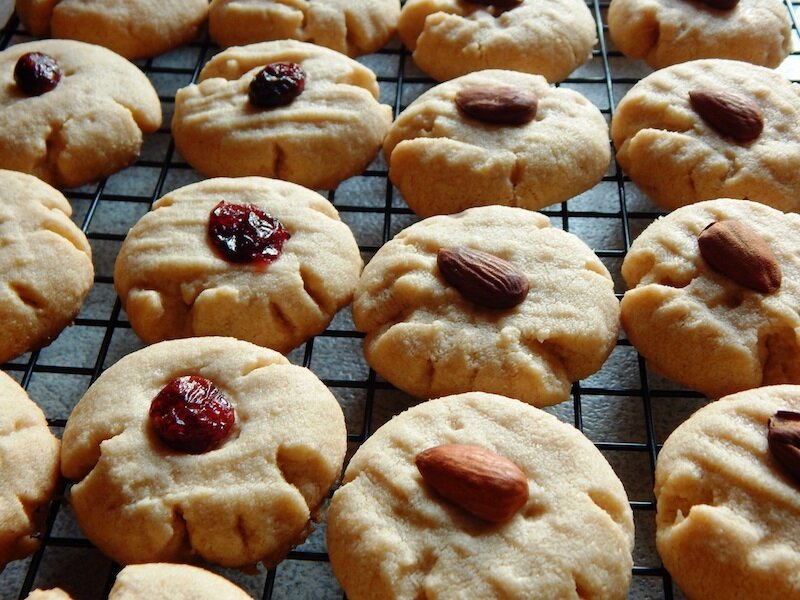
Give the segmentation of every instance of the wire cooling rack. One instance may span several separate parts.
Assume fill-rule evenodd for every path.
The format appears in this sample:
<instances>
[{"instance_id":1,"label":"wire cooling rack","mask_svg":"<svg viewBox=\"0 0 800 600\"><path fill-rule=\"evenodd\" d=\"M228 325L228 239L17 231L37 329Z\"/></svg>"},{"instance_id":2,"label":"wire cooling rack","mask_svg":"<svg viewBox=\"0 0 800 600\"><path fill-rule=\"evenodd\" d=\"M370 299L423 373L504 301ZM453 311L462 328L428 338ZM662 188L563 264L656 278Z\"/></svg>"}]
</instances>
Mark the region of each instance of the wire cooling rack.
<instances>
[{"instance_id":1,"label":"wire cooling rack","mask_svg":"<svg viewBox=\"0 0 800 600\"><path fill-rule=\"evenodd\" d=\"M2 365L43 409L53 430L59 437L72 407L103 370L142 345L131 329L113 289L113 264L125 234L159 196L201 178L175 151L169 129L176 90L192 82L217 49L204 35L199 41L157 58L138 63L158 90L164 112L164 128L147 137L138 163L100 183L66 192L74 210L73 220L86 232L92 246L96 272L95 284L77 319L48 347ZM629 599L683 598L661 565L655 549L655 504L652 490L655 459L660 446L676 426L707 400L652 373L623 336L600 372L573 385L572 400L546 410L581 429L604 454L626 486L636 524L633 577ZM292 362L309 367L327 384L342 404L348 427L349 455L381 424L417 401L378 378L363 359L360 334L354 330L348 309L337 315L329 329L288 355ZM65 498L65 483L50 508L41 549L28 559L11 563L0 576L0 599L25 598L32 589L60 586L79 600L105 599L119 568L90 544L77 526ZM619 268L631 241L660 213L612 163L601 183L581 196L543 211L554 225L578 235L599 255L614 277L618 297L625 291ZM349 179L327 195L356 236L365 260L399 231L417 220L387 180L387 168L381 156L360 176ZM238 583L255 598L339 599L344 596L326 560L324 520L308 540L273 570L262 569L252 574L210 567ZM629 61L613 48L604 22L608 2L588 2L598 24L599 43L590 61L560 85L577 90L589 98L609 120L618 101L633 84L651 71L644 63ZM396 40L381 52L358 59L378 74L382 101L393 106L396 114L434 83L416 69L409 55ZM0 33L0 49L31 38L14 17ZM796 82L800 77L800 59L795 52L779 69ZM792 4L786 4L792 18L795 47L800 47Z\"/></svg>"}]
</instances>

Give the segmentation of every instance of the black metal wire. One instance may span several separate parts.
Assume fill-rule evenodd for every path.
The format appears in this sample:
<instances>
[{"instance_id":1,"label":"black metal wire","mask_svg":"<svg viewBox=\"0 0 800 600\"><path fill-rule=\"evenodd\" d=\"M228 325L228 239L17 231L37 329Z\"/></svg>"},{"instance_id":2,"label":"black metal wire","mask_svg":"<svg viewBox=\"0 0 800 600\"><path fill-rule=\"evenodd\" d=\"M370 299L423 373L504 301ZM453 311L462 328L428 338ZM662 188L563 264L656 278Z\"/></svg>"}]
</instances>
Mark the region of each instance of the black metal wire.
<instances>
[{"instance_id":1,"label":"black metal wire","mask_svg":"<svg viewBox=\"0 0 800 600\"><path fill-rule=\"evenodd\" d=\"M653 389L645 360L637 358L638 387L605 387L577 381L572 388L572 417L558 414L583 431L592 424L585 405L610 396L641 403L643 441L594 441L601 453L623 455L626 460L638 456L647 458L646 487L651 490L655 463L660 445L654 415L654 404L670 400L703 401L698 394L679 389ZM189 171L190 167L176 156L171 137L160 161L147 157L135 166L159 170L151 193L143 195L122 194L107 190L108 182L66 193L74 205L88 204L80 225L95 248L95 260L105 251L101 243L118 244L125 238L123 233L96 228L102 202L121 208L127 205L150 205L165 192L170 174ZM1 366L27 389L36 376L73 376L85 378L87 387L106 369L117 336L133 335L117 298L106 318L79 316L72 327L80 329L104 329L92 365L55 364L43 358L44 350L31 353ZM59 583L42 576L44 556L50 551L95 552L91 543L66 526L67 533L57 532L59 521L73 522L63 495L67 488L63 484L48 513L41 548L22 564L25 570L21 578L9 574L9 568L0 577L0 598L25 598L31 590L45 583L49 588ZM612 173L602 181L614 187L619 209L611 212L573 208L573 202L565 202L541 211L568 231L577 220L614 219L619 229L623 248L593 248L603 260L621 261L634 236L630 222L651 220L662 214L657 210L629 210L626 188L629 183L616 163ZM371 369L365 369L363 377L346 378L326 377L321 378L334 391L350 392L363 399L360 426L349 429L348 440L352 450L368 438L375 428L382 395L391 391L392 386L380 380ZM587 0L598 27L599 47L592 58L602 64L602 76L574 76L560 85L586 84L604 87L608 106L600 110L610 118L619 99L615 91L616 85L636 83L636 78L615 76L609 59L622 56L608 46L607 26L604 21L608 1ZM387 181L382 201L373 206L361 206L344 200L333 191L328 197L341 213L356 218L381 217L378 234L382 245L392 237L397 217L408 218L412 211L397 201L396 191ZM643 565L638 559L634 567L631 598L673 598L672 580L656 558ZM280 592L287 564L326 563L326 551L307 544L291 552L284 563L255 577L259 588L254 594L266 600ZM404 87L414 84L433 85L431 80L414 72L410 55L397 44L378 53L396 59L395 75L381 75L378 82L396 86L392 105L396 116L403 110ZM166 75L183 77L194 82L206 61L216 49L206 36L189 46L198 53L195 63L188 67L160 66L158 58L140 63L143 70L151 79ZM358 341L363 335L346 326L335 325L290 355L295 362L314 369L320 340ZM14 17L0 33L0 49L31 38ZM638 522L653 522L656 504L653 499L632 498L630 505ZM107 560L97 588L97 598L106 598L119 567ZM319 598L318 577L312 577L312 588L292 588L292 597ZM388 179L383 167L369 167L361 177ZM47 414L49 424L59 434L66 420L55 414ZM98 273L94 281L97 286L113 284L111 273ZM362 253L367 260L381 245L361 243ZM159 94L167 115L175 95ZM326 597L341 597L340 589L332 581ZM621 338L616 350L633 352L629 342ZM793 33L798 34L791 3L786 0L792 19ZM646 546L655 544L650 533L647 538L636 542ZM159 133L169 134L169 123L165 123ZM298 584L288 573L290 587ZM88 571L78 576L94 577Z\"/></svg>"}]
</instances>

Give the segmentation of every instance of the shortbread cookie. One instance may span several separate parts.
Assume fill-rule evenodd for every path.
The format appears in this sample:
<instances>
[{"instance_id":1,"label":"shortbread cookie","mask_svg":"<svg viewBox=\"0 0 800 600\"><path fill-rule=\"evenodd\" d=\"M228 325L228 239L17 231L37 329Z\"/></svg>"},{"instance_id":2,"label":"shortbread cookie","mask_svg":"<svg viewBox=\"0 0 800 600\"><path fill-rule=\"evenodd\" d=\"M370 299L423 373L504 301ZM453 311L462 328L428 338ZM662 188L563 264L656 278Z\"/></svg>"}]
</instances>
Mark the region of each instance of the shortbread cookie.
<instances>
[{"instance_id":1,"label":"shortbread cookie","mask_svg":"<svg viewBox=\"0 0 800 600\"><path fill-rule=\"evenodd\" d=\"M792 44L790 19L785 5L779 0L740 0L730 9L713 8L714 0L705 3L701 0L613 0L610 4L607 17L610 35L618 48L631 59L643 59L656 70L678 63L705 58L721 58L739 60L772 68L777 67L791 51Z\"/></svg>"},{"instance_id":2,"label":"shortbread cookie","mask_svg":"<svg viewBox=\"0 0 800 600\"><path fill-rule=\"evenodd\" d=\"M611 131L619 162L633 181L655 202L670 209L702 200L725 197L753 199L784 211L800 211L800 172L796 167L800 157L800 130L796 127L800 114L800 87L772 70L742 62L710 59L688 62L657 71L636 84L619 103L612 124ZM728 132L713 126L691 105L690 92L710 91L717 96L733 93L737 96L736 107L757 105L764 129L754 138L737 141L743 133L756 133L743 128L743 124L754 125L755 119L738 117L718 108L712 110L729 121ZM721 100L716 104L732 104Z\"/></svg>"},{"instance_id":3,"label":"shortbread cookie","mask_svg":"<svg viewBox=\"0 0 800 600\"><path fill-rule=\"evenodd\" d=\"M106 47L131 60L156 56L190 41L195 38L208 13L208 0L16 0L16 9L22 23L36 36L52 35L52 37L77 40Z\"/></svg>"},{"instance_id":4,"label":"shortbread cookie","mask_svg":"<svg viewBox=\"0 0 800 600\"><path fill-rule=\"evenodd\" d=\"M398 32L404 44L413 54L414 62L429 75L441 81L483 69L505 69L543 75L549 82L557 82L566 78L573 70L587 61L597 40L597 26L587 6L582 0L522 0L505 4L506 8L491 4L458 0L408 0L403 7L398 25Z\"/></svg>"},{"instance_id":5,"label":"shortbread cookie","mask_svg":"<svg viewBox=\"0 0 800 600\"><path fill-rule=\"evenodd\" d=\"M468 393L430 401L411 408L376 431L356 452L345 473L342 487L335 492L328 512L327 544L333 570L351 600L379 598L582 598L588 600L626 598L631 576L634 528L625 490L604 457L578 430L539 410L508 398L484 393ZM476 517L434 491L415 466L417 454L442 444L477 445L511 460L522 472L529 498L509 519L496 524ZM491 503L503 503L502 492L491 496Z\"/></svg>"},{"instance_id":6,"label":"shortbread cookie","mask_svg":"<svg viewBox=\"0 0 800 600\"><path fill-rule=\"evenodd\" d=\"M116 259L114 282L135 333L147 343L178 337L213 335L229 335L285 352L325 329L338 310L350 302L363 265L356 241L330 202L315 192L284 181L253 177L232 179L219 178L193 184L167 194L130 231ZM265 252L273 253L264 260L247 256L243 262L236 262L221 252L208 228L221 219L243 217L245 222L234 228L230 243L248 244L246 238L254 232L246 226L259 218L248 206L256 207L278 221L283 234L265 240ZM216 209L220 202L241 207ZM264 220L260 230L269 230L269 220Z\"/></svg>"},{"instance_id":7,"label":"shortbread cookie","mask_svg":"<svg viewBox=\"0 0 800 600\"><path fill-rule=\"evenodd\" d=\"M634 242L622 265L622 274L629 288L621 303L622 322L629 339L656 369L671 378L714 398L745 389L777 383L800 383L800 317L796 311L800 298L800 215L785 213L751 201L719 199L681 208L651 224ZM715 251L735 272L726 274L710 263L715 257L701 252L698 237L712 222L738 221L765 243L774 256L782 276L778 287L761 290L750 288L743 275L765 273L754 260L735 254L735 244L728 244L728 251Z\"/></svg>"},{"instance_id":8,"label":"shortbread cookie","mask_svg":"<svg viewBox=\"0 0 800 600\"><path fill-rule=\"evenodd\" d=\"M283 0L212 0L209 15L209 33L213 40L223 47L275 40L290 39L314 43L351 56L357 56L374 52L383 47L395 33L400 11L400 0L318 0L314 2L298 2Z\"/></svg>"},{"instance_id":9,"label":"shortbread cookie","mask_svg":"<svg viewBox=\"0 0 800 600\"><path fill-rule=\"evenodd\" d=\"M535 209L568 199L590 188L602 179L609 163L610 153L607 124L600 111L584 97L573 90L550 87L542 77L509 71L489 70L470 74L434 87L415 100L395 121L384 143L390 178L400 190L411 209L422 217L457 212L477 205L500 204ZM520 123L496 123L471 116L462 109L464 95L479 92L536 98L532 120ZM498 107L490 117L515 121L517 113L497 100Z\"/></svg>"},{"instance_id":10,"label":"shortbread cookie","mask_svg":"<svg viewBox=\"0 0 800 600\"><path fill-rule=\"evenodd\" d=\"M108 600L253 600L250 596L237 586L223 577L209 571L190 565L166 563L149 563L128 566L122 569L117 576L116 581L108 596ZM26 600L72 600L71 596L58 588L47 590L36 590L28 596Z\"/></svg>"},{"instance_id":11,"label":"shortbread cookie","mask_svg":"<svg viewBox=\"0 0 800 600\"><path fill-rule=\"evenodd\" d=\"M0 372L0 571L11 561L32 554L39 546L39 539L45 520L48 504L55 491L59 475L59 442L49 430L42 410L31 400L20 386L4 372Z\"/></svg>"},{"instance_id":12,"label":"shortbread cookie","mask_svg":"<svg viewBox=\"0 0 800 600\"><path fill-rule=\"evenodd\" d=\"M380 249L365 268L354 298L353 315L356 328L367 333L363 347L369 364L383 377L404 391L425 398L468 391L483 391L503 394L540 407L564 401L569 395L571 383L598 370L613 348L617 338L619 310L610 275L596 255L578 237L550 226L546 216L517 208L494 206L474 208L456 215L431 217L407 228ZM478 278L445 276L440 265L442 251L461 247L481 251L495 257L488 266L475 265L475 259L461 259L460 271L478 273ZM517 283L530 287L522 299L505 292L520 291ZM517 304L501 303L508 296ZM487 299L476 292L488 289ZM481 285L481 277L490 285Z\"/></svg>"},{"instance_id":13,"label":"shortbread cookie","mask_svg":"<svg viewBox=\"0 0 800 600\"><path fill-rule=\"evenodd\" d=\"M172 128L176 146L190 165L206 176L233 176L258 175L288 180L313 189L331 189L344 179L360 173L376 155L392 120L392 108L378 103L379 88L373 72L346 56L326 48L292 40L284 40L231 48L215 56L200 72L199 83L178 90ZM267 92L277 87L274 95L266 94L280 104L266 108L251 101L254 80L267 66L290 63L294 76L268 76ZM293 90L289 96L282 95L289 89Z\"/></svg>"},{"instance_id":14,"label":"shortbread cookie","mask_svg":"<svg viewBox=\"0 0 800 600\"><path fill-rule=\"evenodd\" d=\"M29 350L37 349L50 343L76 316L93 283L94 271L89 243L85 235L70 219L72 209L67 199L57 190L32 176L11 171L0 170L0 324L0 362L9 360Z\"/></svg>"},{"instance_id":15,"label":"shortbread cookie","mask_svg":"<svg viewBox=\"0 0 800 600\"><path fill-rule=\"evenodd\" d=\"M771 386L747 391L730 396L700 409L670 435L659 454L655 474L655 492L657 499L657 547L665 567L688 597L709 600L782 600L800 598L800 481L787 470L768 445L769 420L779 411L800 411L800 386Z\"/></svg>"},{"instance_id":16,"label":"shortbread cookie","mask_svg":"<svg viewBox=\"0 0 800 600\"><path fill-rule=\"evenodd\" d=\"M325 495L339 475L346 447L344 416L335 398L309 370L289 364L279 353L231 338L200 338L159 343L126 356L102 374L75 407L66 424L62 445L62 474L75 481L69 497L78 522L89 539L114 560L123 564L146 562L181 562L197 557L226 566L243 567L260 562L273 566L308 535Z\"/></svg>"},{"instance_id":17,"label":"shortbread cookie","mask_svg":"<svg viewBox=\"0 0 800 600\"><path fill-rule=\"evenodd\" d=\"M106 49L85 43L65 40L41 40L13 46L0 53L0 167L30 173L57 187L74 187L100 179L129 165L137 158L142 142L142 134L157 130L161 122L161 107L156 91L138 67ZM38 95L28 95L15 81L15 68L20 57L33 52L46 54L56 61L60 78L53 88Z\"/></svg>"}]
</instances>

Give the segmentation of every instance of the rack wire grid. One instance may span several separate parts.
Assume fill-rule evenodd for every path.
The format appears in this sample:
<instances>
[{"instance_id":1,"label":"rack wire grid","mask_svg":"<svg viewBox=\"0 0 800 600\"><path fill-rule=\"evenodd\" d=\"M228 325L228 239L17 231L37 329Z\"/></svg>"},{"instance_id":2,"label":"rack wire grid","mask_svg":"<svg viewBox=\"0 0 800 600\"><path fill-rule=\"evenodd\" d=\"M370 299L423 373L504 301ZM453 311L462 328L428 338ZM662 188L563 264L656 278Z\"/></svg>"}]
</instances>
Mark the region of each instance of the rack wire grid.
<instances>
[{"instance_id":1,"label":"rack wire grid","mask_svg":"<svg viewBox=\"0 0 800 600\"><path fill-rule=\"evenodd\" d=\"M115 293L112 279L114 260L129 228L166 192L201 179L175 151L169 128L176 90L194 81L204 64L218 50L204 33L196 42L156 58L137 63L152 81L162 102L165 126L146 138L138 163L98 184L67 191L76 222L90 239L96 270L95 284L77 319L51 345L2 365L43 409L53 430L59 438L71 409L104 369L143 345L133 333ZM629 599L684 598L660 563L655 547L655 503L652 489L656 454L671 431L707 400L653 373L623 335L600 372L573 385L571 400L545 410L580 429L606 457L626 487L636 526L633 575ZM288 354L291 361L313 370L339 399L347 420L349 457L368 436L392 416L419 402L377 377L362 358L361 339L346 308L325 332ZM106 598L120 567L101 554L80 532L66 500L68 484L64 482L50 507L40 550L27 559L10 563L0 577L0 598L24 598L34 589L60 586L78 599ZM599 255L614 277L618 298L625 291L619 268L632 240L662 211L648 201L612 162L603 181L585 194L543 210L554 225L579 236ZM355 235L365 260L399 231L417 220L387 179L387 166L380 155L362 175L349 179L327 194ZM326 559L324 519L306 541L275 568L249 573L203 565L231 579L257 599L338 599L344 597ZM599 42L590 61L559 85L582 92L610 120L616 104L628 89L651 70L641 62L628 60L612 47L605 21L608 2L595 0L587 3L597 22ZM378 74L382 102L392 105L396 115L434 83L415 67L408 52L395 40L386 49L358 59ZM0 49L32 38L14 16L0 32ZM797 82L800 58L795 51L778 70ZM785 0L792 21L794 48L800 47L792 3Z\"/></svg>"}]
</instances>

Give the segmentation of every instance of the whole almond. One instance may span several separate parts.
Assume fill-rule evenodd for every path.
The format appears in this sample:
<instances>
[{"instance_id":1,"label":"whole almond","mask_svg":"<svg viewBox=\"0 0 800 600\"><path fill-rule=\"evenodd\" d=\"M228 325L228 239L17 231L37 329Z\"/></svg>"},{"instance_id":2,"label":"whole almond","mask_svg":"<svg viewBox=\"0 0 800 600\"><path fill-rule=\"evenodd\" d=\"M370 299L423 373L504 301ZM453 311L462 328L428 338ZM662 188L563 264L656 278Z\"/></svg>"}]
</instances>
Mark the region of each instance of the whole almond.
<instances>
[{"instance_id":1,"label":"whole almond","mask_svg":"<svg viewBox=\"0 0 800 600\"><path fill-rule=\"evenodd\" d=\"M415 463L425 483L440 495L478 518L495 523L507 521L526 503L529 495L527 478L518 466L506 457L478 445L446 444L430 448L417 454Z\"/></svg>"},{"instance_id":2,"label":"whole almond","mask_svg":"<svg viewBox=\"0 0 800 600\"><path fill-rule=\"evenodd\" d=\"M763 130L764 122L760 107L752 100L746 97L726 90L716 89L697 89L689 92L690 105L701 118L716 131L739 142L749 142L757 138Z\"/></svg>"},{"instance_id":3,"label":"whole almond","mask_svg":"<svg viewBox=\"0 0 800 600\"><path fill-rule=\"evenodd\" d=\"M796 481L800 482L800 413L795 411L779 410L768 421L768 446L773 456L781 465Z\"/></svg>"},{"instance_id":4,"label":"whole almond","mask_svg":"<svg viewBox=\"0 0 800 600\"><path fill-rule=\"evenodd\" d=\"M713 270L728 277L740 285L768 295L780 288L782 278L781 269L775 256L766 242L760 235L743 222L735 220L726 220L710 223L697 238L701 255Z\"/></svg>"},{"instance_id":5,"label":"whole almond","mask_svg":"<svg viewBox=\"0 0 800 600\"><path fill-rule=\"evenodd\" d=\"M525 89L508 86L473 86L460 89L456 94L455 99L456 104L464 113L473 118L487 122L503 124L522 124L531 121L535 116L538 104L538 99L534 93Z\"/></svg>"},{"instance_id":6,"label":"whole almond","mask_svg":"<svg viewBox=\"0 0 800 600\"><path fill-rule=\"evenodd\" d=\"M446 280L468 300L481 306L500 309L510 308L519 304L525 299L529 290L528 278L524 273L508 261L487 253L460 246L452 248L443 248L438 251L437 262L440 271Z\"/></svg>"},{"instance_id":7,"label":"whole almond","mask_svg":"<svg viewBox=\"0 0 800 600\"><path fill-rule=\"evenodd\" d=\"M736 6L739 0L701 0L701 2L713 8L721 10L729 10Z\"/></svg>"}]
</instances>

